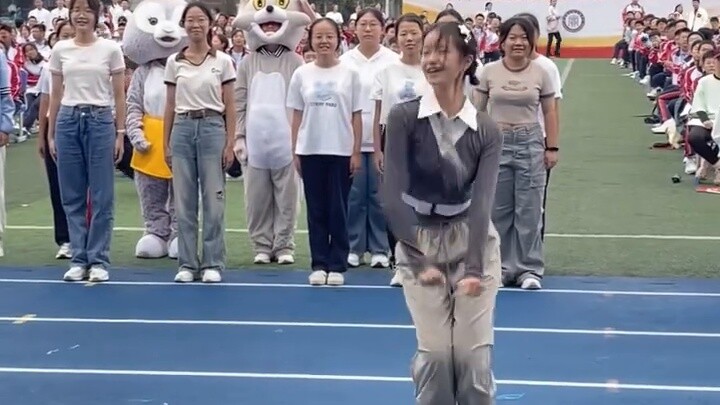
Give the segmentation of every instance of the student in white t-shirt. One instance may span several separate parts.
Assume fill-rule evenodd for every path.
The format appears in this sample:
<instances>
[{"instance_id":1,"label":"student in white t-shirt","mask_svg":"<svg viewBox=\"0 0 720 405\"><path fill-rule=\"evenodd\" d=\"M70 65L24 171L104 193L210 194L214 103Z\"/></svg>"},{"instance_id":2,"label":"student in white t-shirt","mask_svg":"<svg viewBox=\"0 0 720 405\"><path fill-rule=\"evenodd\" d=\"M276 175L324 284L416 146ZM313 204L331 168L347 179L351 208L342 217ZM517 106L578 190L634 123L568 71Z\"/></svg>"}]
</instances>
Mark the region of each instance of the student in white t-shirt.
<instances>
[{"instance_id":1,"label":"student in white t-shirt","mask_svg":"<svg viewBox=\"0 0 720 405\"><path fill-rule=\"evenodd\" d=\"M44 161L47 175L54 223L54 238L59 249L56 254L56 259L71 259L70 240L66 216L62 204L56 163L52 155L48 149L47 139L49 106L51 87L51 79L52 75L48 68L43 68L37 86L40 99L38 116L39 126L39 133L37 146L40 158ZM58 36L58 40L68 40L73 38L74 34L74 29L70 23L65 22L59 25Z\"/></svg>"},{"instance_id":2,"label":"student in white t-shirt","mask_svg":"<svg viewBox=\"0 0 720 405\"><path fill-rule=\"evenodd\" d=\"M174 281L185 283L201 278L204 283L216 283L221 281L221 274L226 265L225 232L225 171L235 161L233 151L235 128L234 84L236 77L232 56L212 49L209 38L212 13L203 3L190 3L184 10L181 17L181 23L188 34L189 44L185 49L170 56L167 60L165 74L167 89L164 123L165 157L173 173L174 202L178 229L178 271ZM202 200L202 257L198 258L198 194Z\"/></svg>"},{"instance_id":3,"label":"student in white t-shirt","mask_svg":"<svg viewBox=\"0 0 720 405\"><path fill-rule=\"evenodd\" d=\"M371 254L370 265L375 268L386 268L390 266L387 228L378 195L378 174L373 161L373 126L375 110L375 104L371 96L376 73L388 66L398 62L399 55L381 44L383 36L384 20L381 12L375 8L365 8L358 13L355 33L359 40L359 45L340 56L341 62L360 72L363 131L363 138L361 148L361 168L353 179L348 200L348 232L350 251L347 260L350 267L359 267L366 253Z\"/></svg>"},{"instance_id":4,"label":"student in white t-shirt","mask_svg":"<svg viewBox=\"0 0 720 405\"><path fill-rule=\"evenodd\" d=\"M373 125L374 161L376 170L382 173L384 169L384 161L385 129L389 112L394 105L414 99L420 96L428 84L421 67L421 60L423 36L423 21L415 14L404 14L397 20L395 35L402 56L398 61L384 68L375 75L374 84L371 97L374 102L375 111ZM391 255L394 256L396 240L391 231L387 230ZM394 286L400 286L400 276L395 276L390 283Z\"/></svg>"},{"instance_id":5,"label":"student in white t-shirt","mask_svg":"<svg viewBox=\"0 0 720 405\"><path fill-rule=\"evenodd\" d=\"M68 224L72 253L71 266L64 276L65 281L80 281L87 278L92 282L108 281L109 256L114 214L114 165L123 155L125 128L125 63L120 45L114 41L98 38L94 34L101 7L99 0L72 0L70 4L70 19L75 31L75 38L59 41L54 46L48 67L53 77L50 97L48 139L48 148L56 157L62 201ZM92 216L88 225L87 212L89 204Z\"/></svg>"},{"instance_id":6,"label":"student in white t-shirt","mask_svg":"<svg viewBox=\"0 0 720 405\"><path fill-rule=\"evenodd\" d=\"M316 60L300 67L295 71L290 81L287 98L287 107L292 110L292 122L291 127L295 165L302 178L307 209L308 234L310 245L312 271L309 279L310 285L343 285L349 250L347 219L348 196L353 176L361 167L362 111L365 104L361 98L362 88L358 71L340 62L337 56L341 34L339 26L330 18L321 18L314 21L309 27L309 46L316 54Z\"/></svg>"}]
</instances>

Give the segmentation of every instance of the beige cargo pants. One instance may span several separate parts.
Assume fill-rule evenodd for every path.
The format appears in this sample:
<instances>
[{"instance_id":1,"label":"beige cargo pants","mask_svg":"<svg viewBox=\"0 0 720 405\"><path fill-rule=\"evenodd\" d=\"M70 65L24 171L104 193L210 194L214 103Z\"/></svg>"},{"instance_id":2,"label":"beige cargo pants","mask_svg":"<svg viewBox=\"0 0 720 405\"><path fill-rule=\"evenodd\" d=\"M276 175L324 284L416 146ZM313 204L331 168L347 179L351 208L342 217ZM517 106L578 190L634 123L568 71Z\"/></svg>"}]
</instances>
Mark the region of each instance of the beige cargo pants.
<instances>
[{"instance_id":1,"label":"beige cargo pants","mask_svg":"<svg viewBox=\"0 0 720 405\"><path fill-rule=\"evenodd\" d=\"M496 298L501 278L500 244L497 231L491 222L487 246L468 246L468 226L463 220L454 223L419 228L417 232L419 246L430 259L441 264L440 269L446 274L447 283L437 286L422 286L416 279L407 264L407 259L402 244L398 244L396 255L398 262L397 267L403 276L403 289L406 303L416 328L418 348L412 361L411 374L416 387L416 405L490 405L495 403L495 384L492 372L492 357L494 313ZM459 295L453 288L464 275L464 260L467 249L486 249L485 264L486 276L483 280L483 291L477 296Z\"/></svg>"}]
</instances>

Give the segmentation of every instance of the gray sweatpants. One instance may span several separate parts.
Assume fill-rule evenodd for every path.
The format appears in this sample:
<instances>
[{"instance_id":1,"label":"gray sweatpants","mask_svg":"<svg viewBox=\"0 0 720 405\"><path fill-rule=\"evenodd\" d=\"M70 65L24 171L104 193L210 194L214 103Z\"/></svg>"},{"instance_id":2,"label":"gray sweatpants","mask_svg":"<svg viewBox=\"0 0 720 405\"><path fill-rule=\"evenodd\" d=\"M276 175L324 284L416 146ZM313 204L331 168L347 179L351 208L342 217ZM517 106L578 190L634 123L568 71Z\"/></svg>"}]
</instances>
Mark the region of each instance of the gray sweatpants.
<instances>
[{"instance_id":1,"label":"gray sweatpants","mask_svg":"<svg viewBox=\"0 0 720 405\"><path fill-rule=\"evenodd\" d=\"M508 285L519 284L528 277L542 278L544 271L544 245L542 235L543 222L542 218L544 191L547 173L544 161L545 145L542 128L538 125L526 125L528 126L500 127L504 140L492 219L500 235L503 279Z\"/></svg>"},{"instance_id":2,"label":"gray sweatpants","mask_svg":"<svg viewBox=\"0 0 720 405\"><path fill-rule=\"evenodd\" d=\"M396 250L397 268L403 276L403 288L405 299L416 329L418 348L412 361L411 374L416 387L416 405L494 405L495 385L491 367L491 349L494 343L493 325L495 304L501 273L499 239L495 227L491 224L487 244L483 247L468 246L468 227L465 221L457 221L449 224L417 228L419 246L429 259L440 264L447 277L448 282L440 286L422 286L416 279L409 267L403 245L399 243ZM483 279L483 292L477 296L460 295L455 292L456 283L464 276L464 258L468 249L483 248L487 250L485 266L487 277Z\"/></svg>"},{"instance_id":3,"label":"gray sweatpants","mask_svg":"<svg viewBox=\"0 0 720 405\"><path fill-rule=\"evenodd\" d=\"M285 167L277 169L260 169L244 164L242 168L244 176L245 204L247 223L249 234L255 254L265 253L271 256L293 255L295 249L294 234L298 209L298 183L297 174L294 164L291 163Z\"/></svg>"}]
</instances>

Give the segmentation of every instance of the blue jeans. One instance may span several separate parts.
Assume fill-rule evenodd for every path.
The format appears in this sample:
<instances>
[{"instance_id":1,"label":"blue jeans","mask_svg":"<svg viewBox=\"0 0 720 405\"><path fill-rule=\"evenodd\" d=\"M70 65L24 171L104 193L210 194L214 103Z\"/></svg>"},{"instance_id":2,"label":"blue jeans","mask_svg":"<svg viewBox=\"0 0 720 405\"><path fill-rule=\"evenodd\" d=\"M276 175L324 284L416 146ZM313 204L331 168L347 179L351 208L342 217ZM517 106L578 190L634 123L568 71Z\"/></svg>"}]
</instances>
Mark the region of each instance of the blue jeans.
<instances>
[{"instance_id":1,"label":"blue jeans","mask_svg":"<svg viewBox=\"0 0 720 405\"><path fill-rule=\"evenodd\" d=\"M348 232L350 252L361 256L366 253L387 255L389 250L387 227L378 196L378 174L373 163L373 154L364 152L361 156L361 170L353 177L348 199Z\"/></svg>"},{"instance_id":2,"label":"blue jeans","mask_svg":"<svg viewBox=\"0 0 720 405\"><path fill-rule=\"evenodd\" d=\"M225 269L226 250L224 237L225 229L224 221L225 207L225 175L222 165L223 152L226 141L226 132L224 120L221 116L207 117L200 120L176 115L171 133L170 146L172 153L172 164L174 197L178 234L178 262L180 270L188 270L195 273L208 269L213 269L221 271ZM199 194L202 201L202 259L198 256L199 208Z\"/></svg>"},{"instance_id":3,"label":"blue jeans","mask_svg":"<svg viewBox=\"0 0 720 405\"><path fill-rule=\"evenodd\" d=\"M71 265L80 267L99 266L107 269L110 263L109 255L114 217L114 148L116 136L116 129L111 107L103 107L84 105L75 107L61 106L58 113L55 132L58 178L62 204L66 215L72 252ZM88 194L92 209L90 225L86 222Z\"/></svg>"}]
</instances>

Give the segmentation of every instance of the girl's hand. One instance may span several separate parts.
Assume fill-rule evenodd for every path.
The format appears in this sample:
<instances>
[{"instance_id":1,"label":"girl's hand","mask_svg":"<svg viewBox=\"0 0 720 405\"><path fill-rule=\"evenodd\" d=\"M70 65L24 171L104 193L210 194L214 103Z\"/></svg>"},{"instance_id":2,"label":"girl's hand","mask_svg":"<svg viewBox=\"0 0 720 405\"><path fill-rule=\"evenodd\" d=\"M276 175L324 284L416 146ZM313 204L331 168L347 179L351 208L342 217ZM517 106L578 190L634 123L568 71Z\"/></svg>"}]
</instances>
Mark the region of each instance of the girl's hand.
<instances>
[{"instance_id":1,"label":"girl's hand","mask_svg":"<svg viewBox=\"0 0 720 405\"><path fill-rule=\"evenodd\" d=\"M353 176L360 171L362 164L361 158L361 154L359 153L353 153L350 160L350 169L351 177Z\"/></svg>"},{"instance_id":2,"label":"girl's hand","mask_svg":"<svg viewBox=\"0 0 720 405\"><path fill-rule=\"evenodd\" d=\"M165 161L168 167L171 168L172 168L172 150L170 146L169 145L165 145L164 148Z\"/></svg>"},{"instance_id":3,"label":"girl's hand","mask_svg":"<svg viewBox=\"0 0 720 405\"><path fill-rule=\"evenodd\" d=\"M482 279L475 277L466 277L458 282L457 287L457 292L460 294L470 296L478 296L482 291Z\"/></svg>"},{"instance_id":4,"label":"girl's hand","mask_svg":"<svg viewBox=\"0 0 720 405\"><path fill-rule=\"evenodd\" d=\"M551 169L557 165L558 161L558 152L556 151L545 151L544 158L544 162L547 169Z\"/></svg>"},{"instance_id":5,"label":"girl's hand","mask_svg":"<svg viewBox=\"0 0 720 405\"><path fill-rule=\"evenodd\" d=\"M433 266L427 268L419 274L418 279L421 284L425 286L434 286L444 284L445 280L445 276L440 270Z\"/></svg>"},{"instance_id":6,"label":"girl's hand","mask_svg":"<svg viewBox=\"0 0 720 405\"><path fill-rule=\"evenodd\" d=\"M376 170L381 174L384 173L384 156L383 152L374 152L373 155Z\"/></svg>"},{"instance_id":7,"label":"girl's hand","mask_svg":"<svg viewBox=\"0 0 720 405\"><path fill-rule=\"evenodd\" d=\"M56 144L54 138L55 137L48 137L47 150L51 157L52 157L53 161L57 162L57 153Z\"/></svg>"},{"instance_id":8,"label":"girl's hand","mask_svg":"<svg viewBox=\"0 0 720 405\"><path fill-rule=\"evenodd\" d=\"M227 143L229 144L225 146L223 154L223 168L224 170L228 170L232 165L233 164L235 159L235 155L232 143Z\"/></svg>"},{"instance_id":9,"label":"girl's hand","mask_svg":"<svg viewBox=\"0 0 720 405\"><path fill-rule=\"evenodd\" d=\"M115 164L117 164L122 160L124 152L124 136L117 136L116 139L115 143L114 152Z\"/></svg>"}]
</instances>

